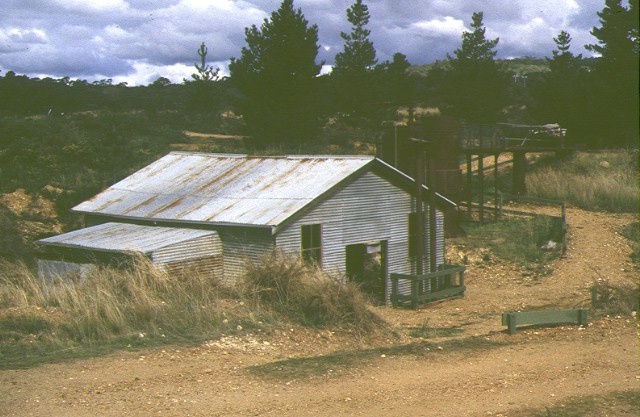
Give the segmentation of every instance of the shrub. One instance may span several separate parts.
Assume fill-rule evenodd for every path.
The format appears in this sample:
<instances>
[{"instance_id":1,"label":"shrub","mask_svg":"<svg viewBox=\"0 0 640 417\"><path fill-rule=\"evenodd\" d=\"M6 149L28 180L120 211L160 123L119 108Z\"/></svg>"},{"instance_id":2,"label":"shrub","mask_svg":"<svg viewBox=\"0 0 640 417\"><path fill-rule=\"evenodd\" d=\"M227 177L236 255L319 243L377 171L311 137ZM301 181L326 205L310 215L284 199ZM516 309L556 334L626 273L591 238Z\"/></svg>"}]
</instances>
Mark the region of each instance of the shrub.
<instances>
[{"instance_id":1,"label":"shrub","mask_svg":"<svg viewBox=\"0 0 640 417\"><path fill-rule=\"evenodd\" d=\"M630 245L632 249L630 256L633 262L637 265L640 260L640 237L639 222L634 222L627 225L621 230L621 234L629 240Z\"/></svg>"},{"instance_id":2,"label":"shrub","mask_svg":"<svg viewBox=\"0 0 640 417\"><path fill-rule=\"evenodd\" d=\"M291 321L310 326L322 326L333 325L349 327L366 332L380 325L382 321L367 308L366 300L354 283L343 283L342 279L328 274L316 267L306 265L298 258L285 255L279 252L275 252L259 260L258 264L248 263L244 280L244 291L248 299L252 300L255 310L273 309L276 314L282 314Z\"/></svg>"},{"instance_id":3,"label":"shrub","mask_svg":"<svg viewBox=\"0 0 640 417\"><path fill-rule=\"evenodd\" d=\"M632 312L638 310L639 294L637 284L625 283L614 284L604 280L594 282L591 287L592 297L592 306L595 310L597 314L606 315L628 315Z\"/></svg>"}]
</instances>

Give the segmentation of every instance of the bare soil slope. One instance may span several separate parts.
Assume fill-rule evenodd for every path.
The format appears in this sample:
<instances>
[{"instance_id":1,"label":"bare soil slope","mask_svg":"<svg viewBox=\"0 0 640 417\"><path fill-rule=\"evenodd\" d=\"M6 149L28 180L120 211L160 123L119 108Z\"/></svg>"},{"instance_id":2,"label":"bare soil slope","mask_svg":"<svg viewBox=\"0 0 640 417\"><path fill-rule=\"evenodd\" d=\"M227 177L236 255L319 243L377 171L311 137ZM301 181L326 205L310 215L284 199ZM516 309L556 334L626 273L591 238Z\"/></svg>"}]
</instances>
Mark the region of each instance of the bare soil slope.
<instances>
[{"instance_id":1,"label":"bare soil slope","mask_svg":"<svg viewBox=\"0 0 640 417\"><path fill-rule=\"evenodd\" d=\"M246 416L250 415L313 416L520 416L534 409L547 416L546 410L581 398L606 397L590 410L592 416L638 416L638 410L610 395L620 392L639 393L637 321L635 317L610 317L591 322L587 327L568 326L522 329L513 337L505 333L499 317L504 310L528 308L589 306L589 285L598 278L613 281L636 281L638 272L628 258L629 246L618 232L622 226L636 220L634 216L594 213L568 208L569 248L565 258L554 261L554 274L541 278L526 277L516 266L491 260L467 267L467 296L412 310L378 307L374 310L397 329L397 338L372 337L365 341L350 332L285 328L273 332L230 336L189 348L168 348L115 354L107 357L37 367L32 369L3 371L0 375L0 416ZM408 329L427 326L434 332L427 340L408 337Z\"/></svg>"}]
</instances>

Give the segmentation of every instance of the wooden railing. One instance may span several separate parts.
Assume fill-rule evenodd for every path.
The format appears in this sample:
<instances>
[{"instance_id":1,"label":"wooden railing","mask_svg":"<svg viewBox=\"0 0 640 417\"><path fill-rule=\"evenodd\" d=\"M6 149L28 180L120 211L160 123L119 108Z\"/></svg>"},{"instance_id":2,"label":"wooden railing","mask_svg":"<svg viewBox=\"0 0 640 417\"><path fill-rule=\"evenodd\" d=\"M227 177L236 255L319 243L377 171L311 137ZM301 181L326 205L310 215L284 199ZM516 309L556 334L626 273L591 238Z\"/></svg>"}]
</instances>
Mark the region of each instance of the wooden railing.
<instances>
[{"instance_id":1,"label":"wooden railing","mask_svg":"<svg viewBox=\"0 0 640 417\"><path fill-rule=\"evenodd\" d=\"M448 298L456 296L463 296L465 291L464 278L465 266L444 264L439 267L437 272L430 273L423 275L390 274L392 287L391 296L391 302L393 306L397 306L403 303L409 302L412 308L416 308L420 304L440 299Z\"/></svg>"},{"instance_id":2,"label":"wooden railing","mask_svg":"<svg viewBox=\"0 0 640 417\"><path fill-rule=\"evenodd\" d=\"M463 150L504 151L509 150L561 150L565 148L565 130L556 125L518 125L502 123L493 125L463 124L460 134L460 148Z\"/></svg>"}]
</instances>

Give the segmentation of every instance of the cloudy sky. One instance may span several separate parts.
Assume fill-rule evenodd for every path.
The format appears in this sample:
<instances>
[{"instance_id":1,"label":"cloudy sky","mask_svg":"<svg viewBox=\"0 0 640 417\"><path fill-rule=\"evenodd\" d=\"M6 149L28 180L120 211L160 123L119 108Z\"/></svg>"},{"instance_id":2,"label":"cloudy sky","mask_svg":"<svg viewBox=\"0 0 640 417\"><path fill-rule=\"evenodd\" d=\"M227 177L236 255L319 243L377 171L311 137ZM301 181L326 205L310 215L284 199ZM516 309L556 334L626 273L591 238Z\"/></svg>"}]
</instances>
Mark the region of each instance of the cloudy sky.
<instances>
[{"instance_id":1,"label":"cloudy sky","mask_svg":"<svg viewBox=\"0 0 640 417\"><path fill-rule=\"evenodd\" d=\"M10 70L31 77L69 77L91 81L110 78L116 83L126 82L130 85L147 85L162 75L177 84L194 71L193 64L198 61L197 50L202 41L208 46L207 61L228 75L227 65L230 57L239 57L241 48L245 45L244 28L255 24L259 26L280 4L282 0L2 0L0 19L0 77ZM567 30L573 38L572 52L590 56L583 46L596 40L588 33L593 26L599 26L597 14L604 6L604 0L365 0L371 15L369 27L379 61L390 60L394 53L400 52L406 55L410 63L420 65L443 59L459 47L462 32L468 29L473 11L483 11L487 37L499 37L498 54L500 58L528 56L549 57L554 46L553 39L561 30ZM294 6L301 9L310 24L318 24L320 50L318 59L331 66L335 54L342 49L341 31L351 31L344 12L355 0L294 0Z\"/></svg>"}]
</instances>

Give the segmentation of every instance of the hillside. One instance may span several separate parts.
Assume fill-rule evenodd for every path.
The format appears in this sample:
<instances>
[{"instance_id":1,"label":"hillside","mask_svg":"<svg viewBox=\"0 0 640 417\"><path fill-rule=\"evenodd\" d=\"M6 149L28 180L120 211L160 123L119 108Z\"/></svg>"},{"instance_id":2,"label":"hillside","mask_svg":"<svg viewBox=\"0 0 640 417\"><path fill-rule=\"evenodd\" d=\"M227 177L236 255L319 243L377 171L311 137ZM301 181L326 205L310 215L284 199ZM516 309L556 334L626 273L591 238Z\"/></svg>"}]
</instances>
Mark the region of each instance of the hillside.
<instances>
[{"instance_id":1,"label":"hillside","mask_svg":"<svg viewBox=\"0 0 640 417\"><path fill-rule=\"evenodd\" d=\"M0 375L0 414L4 416L69 416L86 414L144 416L154 414L177 416L280 415L284 416L335 415L541 416L545 415L636 416L639 408L637 316L591 316L589 325L522 329L510 337L500 324L500 314L506 310L546 308L570 308L589 305L589 286L598 279L622 284L637 280L637 269L629 259L630 245L619 233L621 227L636 220L635 215L595 213L568 208L569 248L565 258L554 261L552 275L535 279L522 274L518 267L493 258L467 265L467 296L411 310L376 307L372 309L394 327L396 336L363 339L341 329L311 329L288 325L265 332L231 334L193 346L170 346L141 350L131 348L100 358L78 360L24 369L5 370Z\"/></svg>"}]
</instances>

